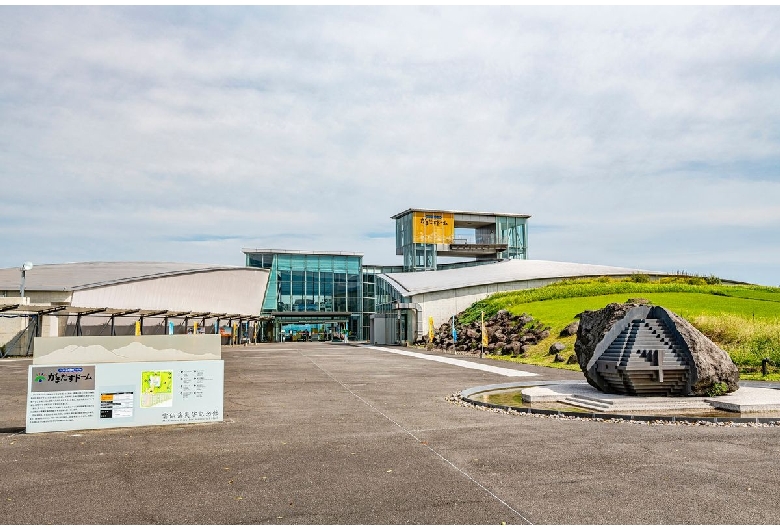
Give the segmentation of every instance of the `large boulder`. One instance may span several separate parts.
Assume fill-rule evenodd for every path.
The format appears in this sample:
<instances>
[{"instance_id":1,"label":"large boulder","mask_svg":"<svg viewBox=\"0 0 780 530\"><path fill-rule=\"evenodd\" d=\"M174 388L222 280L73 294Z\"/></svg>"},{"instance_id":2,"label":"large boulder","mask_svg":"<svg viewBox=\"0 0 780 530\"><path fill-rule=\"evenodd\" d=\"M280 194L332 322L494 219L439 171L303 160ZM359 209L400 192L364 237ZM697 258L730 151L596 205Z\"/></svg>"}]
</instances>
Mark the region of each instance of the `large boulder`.
<instances>
[{"instance_id":1,"label":"large boulder","mask_svg":"<svg viewBox=\"0 0 780 530\"><path fill-rule=\"evenodd\" d=\"M586 378L591 385L605 392L639 395L679 395L706 396L719 383L725 383L731 393L738 388L739 375L737 367L726 353L684 319L663 307L633 303L619 304L613 303L600 310L582 312L575 347L578 362Z\"/></svg>"}]
</instances>

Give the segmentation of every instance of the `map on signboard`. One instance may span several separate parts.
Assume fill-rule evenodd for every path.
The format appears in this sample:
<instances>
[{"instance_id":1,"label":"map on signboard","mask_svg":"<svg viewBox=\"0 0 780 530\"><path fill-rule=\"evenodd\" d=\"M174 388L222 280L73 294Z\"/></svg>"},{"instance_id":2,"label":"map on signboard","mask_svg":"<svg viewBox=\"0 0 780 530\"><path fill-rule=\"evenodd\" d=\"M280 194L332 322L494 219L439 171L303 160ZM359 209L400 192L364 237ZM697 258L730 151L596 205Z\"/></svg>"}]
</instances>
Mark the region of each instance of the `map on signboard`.
<instances>
[{"instance_id":1,"label":"map on signboard","mask_svg":"<svg viewBox=\"0 0 780 530\"><path fill-rule=\"evenodd\" d=\"M173 377L171 371L144 371L142 374L140 404L141 408L162 407L172 407L173 403Z\"/></svg>"}]
</instances>

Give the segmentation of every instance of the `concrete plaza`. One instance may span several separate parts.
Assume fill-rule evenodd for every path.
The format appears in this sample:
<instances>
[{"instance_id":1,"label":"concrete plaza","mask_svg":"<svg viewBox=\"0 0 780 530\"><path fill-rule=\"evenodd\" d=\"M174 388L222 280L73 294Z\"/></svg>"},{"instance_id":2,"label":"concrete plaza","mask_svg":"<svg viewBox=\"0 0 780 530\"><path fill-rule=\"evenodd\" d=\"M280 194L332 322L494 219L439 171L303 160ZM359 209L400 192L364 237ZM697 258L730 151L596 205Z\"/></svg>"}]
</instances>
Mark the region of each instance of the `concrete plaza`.
<instances>
[{"instance_id":1,"label":"concrete plaza","mask_svg":"<svg viewBox=\"0 0 780 530\"><path fill-rule=\"evenodd\" d=\"M571 380L579 375L573 372L475 359L474 363L529 372L535 376L512 376L375 349L338 344L284 343L225 349L225 419L224 423L23 435L28 360L0 360L0 524L194 524L198 523L339 524L524 524L768 524L780 521L780 427L624 423L505 414L457 405L446 398L466 388L501 383L510 379ZM439 354L450 361L464 358Z\"/></svg>"}]
</instances>

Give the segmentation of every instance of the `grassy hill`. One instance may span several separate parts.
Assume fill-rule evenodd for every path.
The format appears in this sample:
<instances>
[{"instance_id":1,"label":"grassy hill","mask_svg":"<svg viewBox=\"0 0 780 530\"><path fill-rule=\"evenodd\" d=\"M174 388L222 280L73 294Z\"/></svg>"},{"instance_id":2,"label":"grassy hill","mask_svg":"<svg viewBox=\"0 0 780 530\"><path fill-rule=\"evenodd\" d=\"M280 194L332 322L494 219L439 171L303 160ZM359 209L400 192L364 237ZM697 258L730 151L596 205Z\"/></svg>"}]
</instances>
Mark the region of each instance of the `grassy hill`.
<instances>
[{"instance_id":1,"label":"grassy hill","mask_svg":"<svg viewBox=\"0 0 780 530\"><path fill-rule=\"evenodd\" d=\"M768 357L771 361L771 373L765 379L780 380L780 288L746 285L733 285L719 284L715 278L683 277L671 277L652 282L641 274L625 280L618 280L604 277L593 279L567 280L536 289L498 293L472 305L458 319L465 324L479 318L484 309L486 318L505 308L513 314L526 313L550 327L550 337L533 347L525 357L492 356L499 359L570 369L579 371L579 366L553 362L553 357L547 354L550 346L556 341L564 343L567 347L563 354L572 354L576 337L559 337L559 332L582 311L599 309L612 302L624 303L630 298L645 298L684 317L728 353L739 367L743 379L761 379L761 360Z\"/></svg>"}]
</instances>

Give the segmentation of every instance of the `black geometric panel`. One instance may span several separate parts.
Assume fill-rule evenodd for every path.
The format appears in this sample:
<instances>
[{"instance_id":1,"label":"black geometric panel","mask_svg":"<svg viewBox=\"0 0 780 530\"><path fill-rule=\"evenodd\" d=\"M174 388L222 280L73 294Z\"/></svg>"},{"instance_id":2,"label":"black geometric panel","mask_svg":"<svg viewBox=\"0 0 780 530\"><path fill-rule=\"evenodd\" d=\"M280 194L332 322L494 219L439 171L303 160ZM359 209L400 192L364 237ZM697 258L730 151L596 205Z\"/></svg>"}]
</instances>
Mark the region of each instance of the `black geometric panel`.
<instances>
[{"instance_id":1,"label":"black geometric panel","mask_svg":"<svg viewBox=\"0 0 780 530\"><path fill-rule=\"evenodd\" d=\"M620 327L611 334L616 337L600 352L596 351L595 371L608 386L609 392L632 395L657 395L661 396L684 395L688 394L691 365L691 358L686 345L672 327L669 319L662 308L656 306L651 309L644 318L625 319L614 325Z\"/></svg>"}]
</instances>

